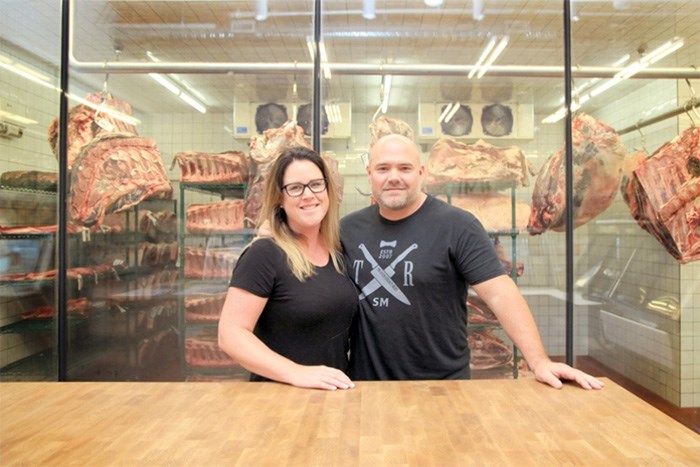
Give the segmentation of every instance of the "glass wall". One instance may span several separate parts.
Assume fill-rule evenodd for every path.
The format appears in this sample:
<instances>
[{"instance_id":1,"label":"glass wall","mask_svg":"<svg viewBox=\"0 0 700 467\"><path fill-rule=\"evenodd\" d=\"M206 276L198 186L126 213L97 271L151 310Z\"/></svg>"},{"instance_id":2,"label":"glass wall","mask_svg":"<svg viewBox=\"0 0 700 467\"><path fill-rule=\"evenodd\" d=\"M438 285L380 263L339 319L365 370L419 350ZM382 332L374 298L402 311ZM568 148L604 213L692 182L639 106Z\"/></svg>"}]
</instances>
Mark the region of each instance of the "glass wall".
<instances>
[{"instance_id":1,"label":"glass wall","mask_svg":"<svg viewBox=\"0 0 700 467\"><path fill-rule=\"evenodd\" d=\"M322 1L316 25L313 1L128 1L79 0L71 2L72 61L69 90L67 215L72 219L65 247L68 254L68 379L145 380L199 380L247 377L215 345L214 334L228 276L240 250L252 236L260 203L260 181L275 150L285 144L314 145L314 99L318 97L320 146L344 180L342 215L371 203L363 159L375 135L388 131L411 134L419 144L428 174L425 191L478 214L533 311L548 353L559 360L566 357L567 266L573 269L574 363L595 372L614 370L681 406L698 405L697 384L697 261L681 265L633 217L619 190L619 170L629 170L630 153L642 149L649 155L692 124L685 112L633 130L635 123L662 115L688 102L700 85L691 65L698 51L698 8L690 1L571 1L574 123L575 204L572 265L567 265L562 178L551 168L561 164L566 132L563 2L494 0L484 2ZM0 137L2 171L31 170L58 172L49 126L58 113L58 94L9 68L16 63L47 75L55 87L60 65L60 13L54 1L36 6L43 33L35 33L19 1L2 2L2 111L12 104L35 123L26 125L23 137ZM55 346L53 321L23 315L54 299L53 281L23 283L21 290L11 274L51 270L55 237L48 235L19 239L3 234L0 252L3 297L1 346L3 379L23 378L14 369L27 359ZM474 360L474 377L529 377L528 369L497 324L476 315L478 300L472 296L472 346L487 343L494 352ZM56 196L48 194L17 195L3 185L1 226L55 225ZM609 144L604 133L581 133L608 126L618 134L622 155L612 150L587 165L575 157L583 142L597 148ZM676 40L684 45L613 86L614 75ZM466 164L479 153L497 154L518 168L505 178L492 167ZM49 218L28 214L25 203L45 205ZM56 378L54 368L28 377ZM103 175L85 178L86 168Z\"/></svg>"},{"instance_id":2,"label":"glass wall","mask_svg":"<svg viewBox=\"0 0 700 467\"><path fill-rule=\"evenodd\" d=\"M60 53L60 10L58 2L42 2L42 7L28 16L18 0L0 4L0 302L0 380L52 380L57 378L56 349L56 272L57 180L58 164L55 147L47 138L47 131L52 125L59 109L59 94L58 90Z\"/></svg>"},{"instance_id":3,"label":"glass wall","mask_svg":"<svg viewBox=\"0 0 700 467\"><path fill-rule=\"evenodd\" d=\"M618 77L579 78L574 81L574 101L579 113L585 113L615 129L627 154L619 163L613 153L605 155L608 165L617 168L622 161L622 184L600 187L598 197L610 195L605 210L575 231L577 254L574 266L576 290L585 306L577 307L576 329L586 347L576 349L580 360L600 363L681 407L698 406L697 360L700 350L697 346L699 308L697 302L700 280L697 212L697 193L682 201L675 194L690 188L697 173L692 170L693 160L698 158L697 129L690 128L699 123L695 91L700 83L696 77L686 80L688 70L700 52L696 25L700 18L700 10L695 2L576 2L572 26L573 62L585 66L616 67ZM675 204L679 209L662 221L661 212L665 203ZM612 34L599 34L602 17ZM652 76L648 69L665 70ZM582 164L582 178L589 168ZM589 196L582 187L582 198ZM676 138L677 144L667 145Z\"/></svg>"}]
</instances>

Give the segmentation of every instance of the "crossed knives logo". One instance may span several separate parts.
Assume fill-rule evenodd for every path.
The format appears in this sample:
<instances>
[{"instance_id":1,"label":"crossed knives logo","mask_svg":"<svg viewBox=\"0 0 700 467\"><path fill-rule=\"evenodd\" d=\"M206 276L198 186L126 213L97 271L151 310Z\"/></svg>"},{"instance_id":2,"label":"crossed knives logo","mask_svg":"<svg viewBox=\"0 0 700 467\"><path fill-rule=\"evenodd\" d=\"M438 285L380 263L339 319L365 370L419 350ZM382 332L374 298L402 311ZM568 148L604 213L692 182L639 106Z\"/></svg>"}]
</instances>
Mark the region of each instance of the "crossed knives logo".
<instances>
[{"instance_id":1,"label":"crossed knives logo","mask_svg":"<svg viewBox=\"0 0 700 467\"><path fill-rule=\"evenodd\" d=\"M415 243L413 244L395 258L388 267L382 268L371 254L362 242L358 247L372 267L371 272L373 279L363 287L359 299L361 300L367 297L381 287L391 294L394 297L406 305L411 305L408 299L392 279L395 274L395 269L400 262L412 251L419 246ZM385 242L381 241L380 246L396 246L396 242Z\"/></svg>"}]
</instances>

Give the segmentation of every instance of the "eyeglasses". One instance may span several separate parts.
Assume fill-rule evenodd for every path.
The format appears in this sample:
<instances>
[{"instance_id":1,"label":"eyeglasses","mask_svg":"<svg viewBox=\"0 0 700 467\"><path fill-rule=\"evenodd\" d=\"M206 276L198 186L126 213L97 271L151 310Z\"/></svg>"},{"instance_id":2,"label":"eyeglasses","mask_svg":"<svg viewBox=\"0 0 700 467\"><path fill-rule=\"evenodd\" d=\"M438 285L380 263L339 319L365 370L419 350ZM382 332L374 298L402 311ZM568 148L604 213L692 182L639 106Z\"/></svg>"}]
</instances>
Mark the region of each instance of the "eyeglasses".
<instances>
[{"instance_id":1,"label":"eyeglasses","mask_svg":"<svg viewBox=\"0 0 700 467\"><path fill-rule=\"evenodd\" d=\"M291 183L283 186L282 189L291 197L297 197L301 196L306 188L308 187L312 193L320 193L326 190L327 186L327 179L314 179L306 184L298 183Z\"/></svg>"}]
</instances>

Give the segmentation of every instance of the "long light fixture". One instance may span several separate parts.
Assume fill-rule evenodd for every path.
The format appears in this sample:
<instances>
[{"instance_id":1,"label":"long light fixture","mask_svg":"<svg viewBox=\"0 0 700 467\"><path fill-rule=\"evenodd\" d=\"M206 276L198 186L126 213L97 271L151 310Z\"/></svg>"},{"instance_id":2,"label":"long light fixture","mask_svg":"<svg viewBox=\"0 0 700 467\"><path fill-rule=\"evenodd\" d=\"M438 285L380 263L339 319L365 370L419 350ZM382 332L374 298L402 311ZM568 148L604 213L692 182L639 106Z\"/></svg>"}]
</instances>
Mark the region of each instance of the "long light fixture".
<instances>
[{"instance_id":1,"label":"long light fixture","mask_svg":"<svg viewBox=\"0 0 700 467\"><path fill-rule=\"evenodd\" d=\"M391 88L392 79L392 75L387 74L383 76L382 80L381 89L380 89L382 97L382 101L380 109L383 114L386 114L388 110L389 100Z\"/></svg>"},{"instance_id":2,"label":"long light fixture","mask_svg":"<svg viewBox=\"0 0 700 467\"><path fill-rule=\"evenodd\" d=\"M342 118L338 104L334 103L329 104L324 105L329 122L335 124L342 123Z\"/></svg>"},{"instance_id":3,"label":"long light fixture","mask_svg":"<svg viewBox=\"0 0 700 467\"><path fill-rule=\"evenodd\" d=\"M424 4L427 6L432 7L437 7L442 5L443 4L443 0L424 0Z\"/></svg>"},{"instance_id":4,"label":"long light fixture","mask_svg":"<svg viewBox=\"0 0 700 467\"><path fill-rule=\"evenodd\" d=\"M589 88L602 79L600 78L592 78L591 80L587 81L576 87L572 91L572 96L581 96L580 99L583 99L587 97L590 98L590 94L582 95L582 93L584 90ZM615 67L619 67L623 65L628 62L631 58L629 54L625 54L625 55L610 65L610 66ZM564 95L560 100L560 104L564 104L565 99Z\"/></svg>"},{"instance_id":5,"label":"long light fixture","mask_svg":"<svg viewBox=\"0 0 700 467\"><path fill-rule=\"evenodd\" d=\"M258 21L265 21L268 17L268 0L257 0L255 19Z\"/></svg>"},{"instance_id":6,"label":"long light fixture","mask_svg":"<svg viewBox=\"0 0 700 467\"><path fill-rule=\"evenodd\" d=\"M79 103L91 108L97 112L107 114L116 119L135 126L141 123L140 120L130 115L124 113L112 108L106 107L101 104L96 104L87 100L69 93L67 93L66 97L71 100Z\"/></svg>"},{"instance_id":7,"label":"long light fixture","mask_svg":"<svg viewBox=\"0 0 700 467\"><path fill-rule=\"evenodd\" d=\"M509 42L509 36L504 36L496 46L497 38L495 36L490 39L481 55L480 56L477 62L468 75L468 79L472 79L476 75L477 80L478 79L482 78L494 62L503 51Z\"/></svg>"},{"instance_id":8,"label":"long light fixture","mask_svg":"<svg viewBox=\"0 0 700 467\"><path fill-rule=\"evenodd\" d=\"M472 7L473 19L476 21L481 21L485 18L483 8L483 0L473 0Z\"/></svg>"},{"instance_id":9,"label":"long light fixture","mask_svg":"<svg viewBox=\"0 0 700 467\"><path fill-rule=\"evenodd\" d=\"M205 105L189 94L181 87L185 87L189 93L194 94L204 102L203 96L186 82L175 75L170 75L166 76L158 73L149 73L149 77L150 77L186 103L201 113L206 113L207 109ZM151 61L157 62L161 61L156 56L149 51L145 52ZM177 83L173 81L174 79Z\"/></svg>"},{"instance_id":10,"label":"long light fixture","mask_svg":"<svg viewBox=\"0 0 700 467\"><path fill-rule=\"evenodd\" d=\"M42 86L54 90L59 90L56 86L51 83L51 78L44 74L11 59L3 55L0 55L0 67Z\"/></svg>"},{"instance_id":11,"label":"long light fixture","mask_svg":"<svg viewBox=\"0 0 700 467\"><path fill-rule=\"evenodd\" d=\"M685 41L681 38L675 37L634 62L628 65L617 73L612 78L596 87L587 94L580 97L577 103L572 103L571 109L574 111L591 98L599 95L615 86L621 82L633 76L644 69L683 47ZM553 123L558 121L566 116L566 108L562 107L552 114L543 119L541 123Z\"/></svg>"},{"instance_id":12,"label":"long light fixture","mask_svg":"<svg viewBox=\"0 0 700 467\"><path fill-rule=\"evenodd\" d=\"M363 18L368 19L366 20L371 20L376 18L376 4L375 0L363 0L363 7L362 14Z\"/></svg>"},{"instance_id":13,"label":"long light fixture","mask_svg":"<svg viewBox=\"0 0 700 467\"><path fill-rule=\"evenodd\" d=\"M325 44L322 40L319 44L319 51L323 76L326 79L331 79L332 76L330 66L328 62L328 56ZM312 62L315 60L315 52L316 50L315 43L312 38L308 37L307 40L307 49Z\"/></svg>"},{"instance_id":14,"label":"long light fixture","mask_svg":"<svg viewBox=\"0 0 700 467\"><path fill-rule=\"evenodd\" d=\"M442 111L438 119L438 123L448 123L454 116L457 112L461 106L461 102L456 102L452 103L449 103Z\"/></svg>"},{"instance_id":15,"label":"long light fixture","mask_svg":"<svg viewBox=\"0 0 700 467\"><path fill-rule=\"evenodd\" d=\"M577 22L580 20L578 4L575 0L571 0L570 5L570 16L572 21Z\"/></svg>"}]
</instances>

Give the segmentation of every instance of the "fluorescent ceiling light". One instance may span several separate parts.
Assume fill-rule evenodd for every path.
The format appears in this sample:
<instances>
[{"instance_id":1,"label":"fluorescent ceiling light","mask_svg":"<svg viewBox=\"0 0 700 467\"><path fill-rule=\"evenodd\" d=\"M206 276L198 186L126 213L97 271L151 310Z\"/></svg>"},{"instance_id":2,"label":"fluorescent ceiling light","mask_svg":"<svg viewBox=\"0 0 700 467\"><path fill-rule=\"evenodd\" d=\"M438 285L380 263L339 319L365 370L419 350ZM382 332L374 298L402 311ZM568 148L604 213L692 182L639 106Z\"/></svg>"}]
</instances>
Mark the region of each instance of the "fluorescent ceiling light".
<instances>
[{"instance_id":1,"label":"fluorescent ceiling light","mask_svg":"<svg viewBox=\"0 0 700 467\"><path fill-rule=\"evenodd\" d=\"M178 97L201 113L206 113L206 109L203 105L198 102L193 98L187 94L183 92L181 93L180 93Z\"/></svg>"},{"instance_id":2,"label":"fluorescent ceiling light","mask_svg":"<svg viewBox=\"0 0 700 467\"><path fill-rule=\"evenodd\" d=\"M329 122L334 124L342 122L342 118L340 112L338 104L333 103L324 105Z\"/></svg>"},{"instance_id":3,"label":"fluorescent ceiling light","mask_svg":"<svg viewBox=\"0 0 700 467\"><path fill-rule=\"evenodd\" d=\"M65 96L69 99L84 105L98 112L110 115L114 118L135 126L141 123L141 121L132 116L111 108L105 106L101 104L96 104L87 100L69 93Z\"/></svg>"},{"instance_id":4,"label":"fluorescent ceiling light","mask_svg":"<svg viewBox=\"0 0 700 467\"><path fill-rule=\"evenodd\" d=\"M58 91L59 89L51 83L51 79L45 75L27 67L19 63L15 63L6 57L2 56L3 58L0 62L0 67L20 76L28 80L47 88Z\"/></svg>"},{"instance_id":5,"label":"fluorescent ceiling light","mask_svg":"<svg viewBox=\"0 0 700 467\"><path fill-rule=\"evenodd\" d=\"M0 111L0 117L3 120L9 120L13 123L24 125L30 125L37 124L38 121L17 115L13 113L1 110Z\"/></svg>"},{"instance_id":6,"label":"fluorescent ceiling light","mask_svg":"<svg viewBox=\"0 0 700 467\"><path fill-rule=\"evenodd\" d=\"M572 110L580 109L580 106L591 98L599 95L615 86L621 82L633 76L650 65L658 61L683 47L685 41L681 38L675 37L643 56L638 60L628 65L617 73L610 79L591 90L589 93L580 97L577 103L572 103ZM566 108L561 108L541 121L544 123L552 123L558 121L566 115ZM630 56L626 55L615 63L619 65L628 61Z\"/></svg>"},{"instance_id":7,"label":"fluorescent ceiling light","mask_svg":"<svg viewBox=\"0 0 700 467\"><path fill-rule=\"evenodd\" d=\"M495 45L497 40L495 36L490 39L490 40L479 58L477 62L468 75L468 78L471 79L484 62L486 58L489 54Z\"/></svg>"},{"instance_id":8,"label":"fluorescent ceiling light","mask_svg":"<svg viewBox=\"0 0 700 467\"><path fill-rule=\"evenodd\" d=\"M155 73L149 73L149 76L161 85L167 89L175 95L179 95L181 91L176 85L163 76L159 74Z\"/></svg>"},{"instance_id":9,"label":"fluorescent ceiling light","mask_svg":"<svg viewBox=\"0 0 700 467\"><path fill-rule=\"evenodd\" d=\"M480 21L484 19L485 18L483 10L483 0L473 0L472 8L473 12L473 19L476 21Z\"/></svg>"},{"instance_id":10,"label":"fluorescent ceiling light","mask_svg":"<svg viewBox=\"0 0 700 467\"><path fill-rule=\"evenodd\" d=\"M509 41L509 37L505 35L494 49L493 49L478 73L476 77L478 80L483 76L506 47Z\"/></svg>"},{"instance_id":11,"label":"fluorescent ceiling light","mask_svg":"<svg viewBox=\"0 0 700 467\"><path fill-rule=\"evenodd\" d=\"M437 7L442 5L443 4L443 0L424 0L425 5L431 7Z\"/></svg>"},{"instance_id":12,"label":"fluorescent ceiling light","mask_svg":"<svg viewBox=\"0 0 700 467\"><path fill-rule=\"evenodd\" d=\"M449 103L444 109L441 113L438 119L438 123L442 123L445 119L448 113L450 113L451 109L452 109L453 103Z\"/></svg>"},{"instance_id":13,"label":"fluorescent ceiling light","mask_svg":"<svg viewBox=\"0 0 700 467\"><path fill-rule=\"evenodd\" d=\"M257 0L255 19L258 21L265 21L268 17L268 4L267 0Z\"/></svg>"},{"instance_id":14,"label":"fluorescent ceiling light","mask_svg":"<svg viewBox=\"0 0 700 467\"><path fill-rule=\"evenodd\" d=\"M185 88L185 90L201 101L202 103L206 103L207 99L197 90L193 87L187 81L176 74L170 74L166 75L171 79L175 81L179 85ZM146 50L146 54L149 59L154 62L160 62L161 60L155 56L152 52ZM160 83L167 87L169 85Z\"/></svg>"},{"instance_id":15,"label":"fluorescent ceiling light","mask_svg":"<svg viewBox=\"0 0 700 467\"><path fill-rule=\"evenodd\" d=\"M186 93L178 86L166 77L160 74L154 73L149 73L149 76L157 82L189 105L191 106L201 113L206 113L206 107L202 104Z\"/></svg>"},{"instance_id":16,"label":"fluorescent ceiling light","mask_svg":"<svg viewBox=\"0 0 700 467\"><path fill-rule=\"evenodd\" d=\"M325 44L322 40L319 44L321 64L323 74L325 79L331 79L332 78L330 67L328 63L328 56L326 50Z\"/></svg>"},{"instance_id":17,"label":"fluorescent ceiling light","mask_svg":"<svg viewBox=\"0 0 700 467\"><path fill-rule=\"evenodd\" d=\"M580 20L579 11L578 5L575 0L571 0L570 5L570 12L571 20L575 22L577 22Z\"/></svg>"},{"instance_id":18,"label":"fluorescent ceiling light","mask_svg":"<svg viewBox=\"0 0 700 467\"><path fill-rule=\"evenodd\" d=\"M363 18L368 19L366 20L371 20L376 18L376 5L375 0L363 0L363 10L362 14Z\"/></svg>"},{"instance_id":19,"label":"fluorescent ceiling light","mask_svg":"<svg viewBox=\"0 0 700 467\"><path fill-rule=\"evenodd\" d=\"M452 107L452 108L449 112L445 117L444 122L447 123L451 120L459 109L460 109L461 105L459 102L455 102Z\"/></svg>"},{"instance_id":20,"label":"fluorescent ceiling light","mask_svg":"<svg viewBox=\"0 0 700 467\"><path fill-rule=\"evenodd\" d=\"M380 108L382 113L387 114L390 93L392 80L392 75L387 74L383 76L381 89L382 97L382 103Z\"/></svg>"}]
</instances>

